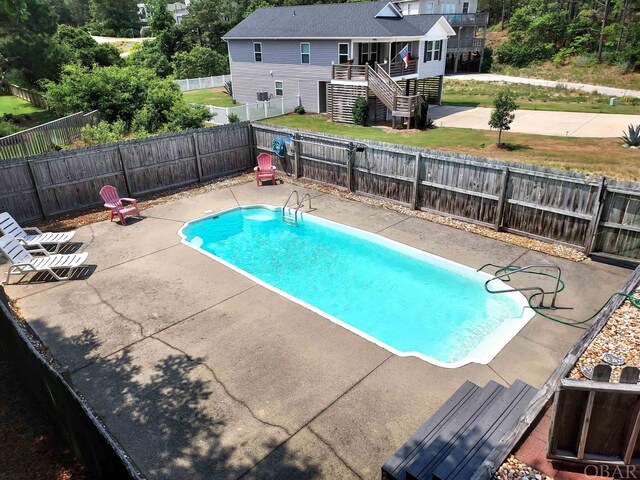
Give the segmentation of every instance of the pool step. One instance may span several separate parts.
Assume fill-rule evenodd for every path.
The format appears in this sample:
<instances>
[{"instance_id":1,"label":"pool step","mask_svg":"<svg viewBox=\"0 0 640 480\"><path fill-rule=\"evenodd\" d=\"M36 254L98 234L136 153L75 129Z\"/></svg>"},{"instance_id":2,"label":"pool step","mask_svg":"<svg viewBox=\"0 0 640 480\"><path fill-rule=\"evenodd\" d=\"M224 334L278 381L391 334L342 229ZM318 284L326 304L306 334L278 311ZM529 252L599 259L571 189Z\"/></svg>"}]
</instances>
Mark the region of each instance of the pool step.
<instances>
[{"instance_id":1,"label":"pool step","mask_svg":"<svg viewBox=\"0 0 640 480\"><path fill-rule=\"evenodd\" d=\"M470 382L466 382L454 394L382 467L382 480L467 480L473 476L501 439L515 424L537 391L524 382L517 380L511 387L506 388L491 380L483 389Z\"/></svg>"}]
</instances>

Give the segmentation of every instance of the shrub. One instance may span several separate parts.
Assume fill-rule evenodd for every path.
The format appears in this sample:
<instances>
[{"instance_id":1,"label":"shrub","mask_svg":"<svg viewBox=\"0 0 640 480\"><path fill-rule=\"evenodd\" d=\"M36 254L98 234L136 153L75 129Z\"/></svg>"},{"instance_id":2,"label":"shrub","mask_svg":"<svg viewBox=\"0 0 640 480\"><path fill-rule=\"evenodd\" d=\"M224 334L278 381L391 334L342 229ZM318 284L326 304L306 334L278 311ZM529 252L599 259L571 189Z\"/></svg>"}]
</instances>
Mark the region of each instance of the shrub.
<instances>
[{"instance_id":1,"label":"shrub","mask_svg":"<svg viewBox=\"0 0 640 480\"><path fill-rule=\"evenodd\" d=\"M306 112L303 106L301 105L299 105L295 107L294 112L295 113L300 115L304 115Z\"/></svg>"},{"instance_id":2,"label":"shrub","mask_svg":"<svg viewBox=\"0 0 640 480\"><path fill-rule=\"evenodd\" d=\"M414 122L415 128L420 129L424 129L427 127L428 115L428 106L427 101L423 98L419 96L419 102L414 115Z\"/></svg>"},{"instance_id":3,"label":"shrub","mask_svg":"<svg viewBox=\"0 0 640 480\"><path fill-rule=\"evenodd\" d=\"M240 122L240 118L237 114L233 113L231 113L228 115L228 119L229 123L236 123Z\"/></svg>"},{"instance_id":4,"label":"shrub","mask_svg":"<svg viewBox=\"0 0 640 480\"><path fill-rule=\"evenodd\" d=\"M548 59L552 55L555 48L553 44L540 44L530 45L513 41L508 41L499 46L496 51L499 63L508 64L517 67L524 67L535 61Z\"/></svg>"},{"instance_id":5,"label":"shrub","mask_svg":"<svg viewBox=\"0 0 640 480\"><path fill-rule=\"evenodd\" d=\"M201 46L196 46L188 52L177 52L173 58L173 67L174 73L177 78L195 78L207 76L214 76L226 74L229 70L229 65L228 56L219 53L213 49Z\"/></svg>"},{"instance_id":6,"label":"shrub","mask_svg":"<svg viewBox=\"0 0 640 480\"><path fill-rule=\"evenodd\" d=\"M490 47L485 47L484 51L483 62L482 60L481 71L482 73L486 73L490 71L493 64L493 49Z\"/></svg>"},{"instance_id":7,"label":"shrub","mask_svg":"<svg viewBox=\"0 0 640 480\"><path fill-rule=\"evenodd\" d=\"M433 118L429 117L427 119L426 125L426 129L436 129L437 127Z\"/></svg>"},{"instance_id":8,"label":"shrub","mask_svg":"<svg viewBox=\"0 0 640 480\"><path fill-rule=\"evenodd\" d=\"M369 116L369 108L367 99L364 97L358 97L355 101L352 107L352 115L354 123L358 125L365 126L368 124Z\"/></svg>"},{"instance_id":9,"label":"shrub","mask_svg":"<svg viewBox=\"0 0 640 480\"><path fill-rule=\"evenodd\" d=\"M128 131L126 125L121 119L113 123L102 121L95 126L87 125L81 129L81 138L84 143L91 145L97 145L106 143L115 142L125 137Z\"/></svg>"},{"instance_id":10,"label":"shrub","mask_svg":"<svg viewBox=\"0 0 640 480\"><path fill-rule=\"evenodd\" d=\"M231 97L233 97L233 88L232 81L228 81L224 83L224 87L225 93Z\"/></svg>"},{"instance_id":11,"label":"shrub","mask_svg":"<svg viewBox=\"0 0 640 480\"><path fill-rule=\"evenodd\" d=\"M582 67L593 66L597 63L595 57L591 55L579 55L574 59L573 64L574 66L582 68Z\"/></svg>"},{"instance_id":12,"label":"shrub","mask_svg":"<svg viewBox=\"0 0 640 480\"><path fill-rule=\"evenodd\" d=\"M3 137L15 133L19 130L14 124L7 121L2 120L1 122L0 120L0 137Z\"/></svg>"},{"instance_id":13,"label":"shrub","mask_svg":"<svg viewBox=\"0 0 640 480\"><path fill-rule=\"evenodd\" d=\"M140 37L148 37L152 36L152 30L150 26L146 25L140 28Z\"/></svg>"},{"instance_id":14,"label":"shrub","mask_svg":"<svg viewBox=\"0 0 640 480\"><path fill-rule=\"evenodd\" d=\"M625 145L629 147L640 147L640 124L636 125L630 124L628 127L628 132L623 132L622 139Z\"/></svg>"}]
</instances>

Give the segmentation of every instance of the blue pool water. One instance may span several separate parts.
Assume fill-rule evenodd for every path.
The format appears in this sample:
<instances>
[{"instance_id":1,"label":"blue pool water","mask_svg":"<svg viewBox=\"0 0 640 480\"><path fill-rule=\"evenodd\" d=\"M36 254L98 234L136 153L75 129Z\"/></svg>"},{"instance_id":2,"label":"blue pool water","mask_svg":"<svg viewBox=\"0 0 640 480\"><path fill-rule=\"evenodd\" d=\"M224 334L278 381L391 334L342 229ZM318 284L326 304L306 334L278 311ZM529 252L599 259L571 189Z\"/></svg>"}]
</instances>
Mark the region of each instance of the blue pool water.
<instances>
[{"instance_id":1,"label":"blue pool water","mask_svg":"<svg viewBox=\"0 0 640 480\"><path fill-rule=\"evenodd\" d=\"M213 256L319 311L334 321L398 354L414 355L441 366L457 366L474 361L486 363L511 339L530 317L522 308L527 304L521 294L491 295L485 292L483 284L490 277L458 264L365 232L305 214L295 227L283 222L281 209L261 206L234 209L186 224L181 231L186 243Z\"/></svg>"}]
</instances>

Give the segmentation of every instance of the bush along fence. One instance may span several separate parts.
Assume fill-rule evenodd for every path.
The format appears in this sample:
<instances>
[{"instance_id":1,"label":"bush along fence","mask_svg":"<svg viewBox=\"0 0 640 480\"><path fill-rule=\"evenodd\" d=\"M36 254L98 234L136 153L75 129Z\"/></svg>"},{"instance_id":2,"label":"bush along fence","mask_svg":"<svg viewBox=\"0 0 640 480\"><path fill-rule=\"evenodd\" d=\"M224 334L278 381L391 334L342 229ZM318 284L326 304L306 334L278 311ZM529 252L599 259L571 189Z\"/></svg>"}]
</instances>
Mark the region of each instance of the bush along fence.
<instances>
[{"instance_id":1,"label":"bush along fence","mask_svg":"<svg viewBox=\"0 0 640 480\"><path fill-rule=\"evenodd\" d=\"M103 425L86 401L78 395L62 374L35 348L8 308L4 290L0 287L0 349L47 413L58 430L67 441L76 456L80 458L91 474L91 478L98 480L118 479L141 480L145 478L129 457Z\"/></svg>"},{"instance_id":2,"label":"bush along fence","mask_svg":"<svg viewBox=\"0 0 640 480\"><path fill-rule=\"evenodd\" d=\"M205 105L212 115L210 122L220 125L224 125L229 123L247 121L254 121L283 115L294 112L295 108L301 105L300 96L281 98L233 107L218 107L209 105Z\"/></svg>"},{"instance_id":3,"label":"bush along fence","mask_svg":"<svg viewBox=\"0 0 640 480\"><path fill-rule=\"evenodd\" d=\"M19 86L13 84L9 84L8 87L9 92L13 95L29 102L33 105L40 108L46 109L48 108L47 103L45 97L41 94L37 92L29 90Z\"/></svg>"},{"instance_id":4,"label":"bush along fence","mask_svg":"<svg viewBox=\"0 0 640 480\"><path fill-rule=\"evenodd\" d=\"M138 197L169 189L180 187L243 171L253 167L249 138L249 127L246 123L221 127L188 131L91 147L62 151L56 153L4 161L0 163L0 211L9 211L16 219L24 221L40 219L94 207L103 204L98 193L101 187L107 184L115 185L122 195Z\"/></svg>"},{"instance_id":5,"label":"bush along fence","mask_svg":"<svg viewBox=\"0 0 640 480\"><path fill-rule=\"evenodd\" d=\"M281 159L279 167L292 175L346 188L350 191L390 200L418 209L537 239L563 244L607 260L621 262L640 259L640 184L620 181L557 170L480 158L457 153L443 152L371 141L360 143L357 139L293 130L254 122L252 126L254 147L258 152L270 150L274 137L290 136L295 140L285 159Z\"/></svg>"},{"instance_id":6,"label":"bush along fence","mask_svg":"<svg viewBox=\"0 0 640 480\"><path fill-rule=\"evenodd\" d=\"M25 130L0 138L0 160L22 157L58 150L63 146L68 145L79 138L83 127L87 125L95 125L99 120L99 112L95 110L86 114L81 112L74 114Z\"/></svg>"},{"instance_id":7,"label":"bush along fence","mask_svg":"<svg viewBox=\"0 0 640 480\"><path fill-rule=\"evenodd\" d=\"M0 211L9 211L17 220L30 221L102 205L97 191L105 184L111 184L129 196L142 196L252 169L257 153L270 152L273 138L291 136L294 141L285 158L277 160L279 169L291 175L346 188L351 191L389 200L415 208L546 241L561 243L609 260L637 262L640 258L640 184L469 156L371 141L362 143L355 139L287 129L266 124L245 122L0 162Z\"/></svg>"},{"instance_id":8,"label":"bush along fence","mask_svg":"<svg viewBox=\"0 0 640 480\"><path fill-rule=\"evenodd\" d=\"M174 80L179 86L182 92L186 91L219 87L223 87L228 82L232 81L231 75L223 75L219 76L215 76L196 78Z\"/></svg>"}]
</instances>

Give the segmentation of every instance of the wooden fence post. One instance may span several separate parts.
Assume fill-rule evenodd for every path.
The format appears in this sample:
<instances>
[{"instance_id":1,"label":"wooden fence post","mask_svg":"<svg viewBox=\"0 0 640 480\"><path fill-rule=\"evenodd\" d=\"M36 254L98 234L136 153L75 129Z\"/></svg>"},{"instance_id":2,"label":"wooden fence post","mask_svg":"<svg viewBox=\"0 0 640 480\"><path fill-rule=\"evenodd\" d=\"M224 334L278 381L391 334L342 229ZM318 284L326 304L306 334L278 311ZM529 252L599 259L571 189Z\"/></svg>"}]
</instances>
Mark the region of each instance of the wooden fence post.
<instances>
[{"instance_id":1,"label":"wooden fence post","mask_svg":"<svg viewBox=\"0 0 640 480\"><path fill-rule=\"evenodd\" d=\"M510 172L508 167L505 167L502 172L501 187L498 203L496 211L496 218L494 227L496 231L500 231L503 222L504 212L506 206L507 200L508 183Z\"/></svg>"},{"instance_id":2,"label":"wooden fence post","mask_svg":"<svg viewBox=\"0 0 640 480\"><path fill-rule=\"evenodd\" d=\"M354 191L353 180L353 168L355 157L356 150L353 142L350 142L348 147L347 170L347 186L349 191L352 192Z\"/></svg>"},{"instance_id":3,"label":"wooden fence post","mask_svg":"<svg viewBox=\"0 0 640 480\"><path fill-rule=\"evenodd\" d=\"M602 177L597 193L597 200L592 218L586 234L585 243L585 255L589 256L592 251L593 250L598 233L598 228L607 194L606 183L606 177Z\"/></svg>"},{"instance_id":4,"label":"wooden fence post","mask_svg":"<svg viewBox=\"0 0 640 480\"><path fill-rule=\"evenodd\" d=\"M198 175L198 179L199 183L202 183L203 175L201 160L201 158L199 152L198 141L196 132L195 134L194 132L192 137L193 139L195 156Z\"/></svg>"},{"instance_id":5,"label":"wooden fence post","mask_svg":"<svg viewBox=\"0 0 640 480\"><path fill-rule=\"evenodd\" d=\"M122 152L120 144L119 146L118 144L117 149L118 153L123 172L125 181L125 183L128 193L129 196L133 196L134 192L131 187L128 169L127 169Z\"/></svg>"},{"instance_id":6,"label":"wooden fence post","mask_svg":"<svg viewBox=\"0 0 640 480\"><path fill-rule=\"evenodd\" d=\"M254 136L254 129L253 125L249 122L248 127L249 147L251 159L251 165L253 165L253 161L257 158L256 151L256 144Z\"/></svg>"},{"instance_id":7,"label":"wooden fence post","mask_svg":"<svg viewBox=\"0 0 640 480\"><path fill-rule=\"evenodd\" d=\"M412 199L412 209L417 210L419 191L420 181L419 177L420 175L420 171L421 153L417 152L415 158L415 169L413 186Z\"/></svg>"},{"instance_id":8,"label":"wooden fence post","mask_svg":"<svg viewBox=\"0 0 640 480\"><path fill-rule=\"evenodd\" d=\"M47 220L50 218L45 207L45 203L42 197L42 192L41 194L40 186L37 180L31 161L27 161L28 166L31 179L34 185L39 203L44 219Z\"/></svg>"},{"instance_id":9,"label":"wooden fence post","mask_svg":"<svg viewBox=\"0 0 640 480\"><path fill-rule=\"evenodd\" d=\"M300 156L299 151L299 135L296 131L294 134L293 149L294 147L294 164L295 162L294 171L294 178L296 179L300 178L301 174Z\"/></svg>"}]
</instances>

